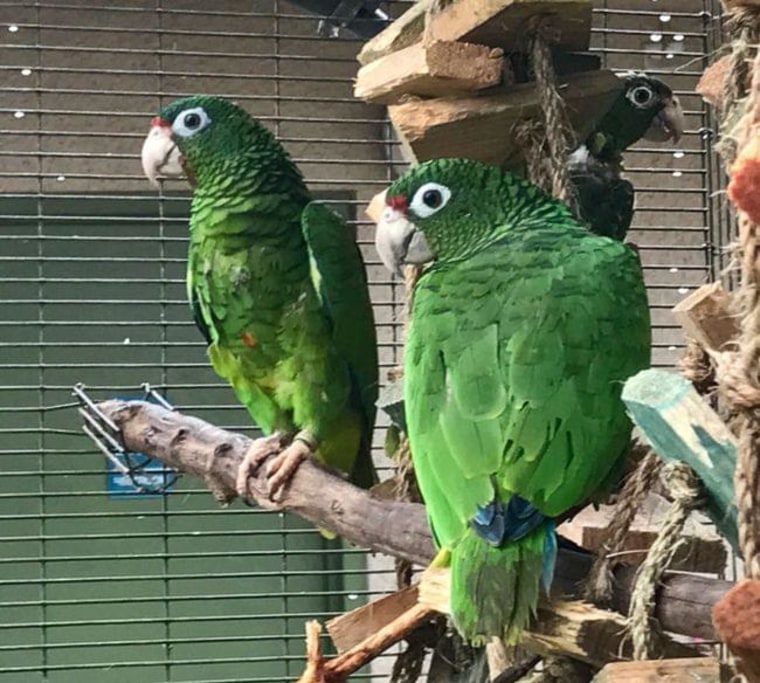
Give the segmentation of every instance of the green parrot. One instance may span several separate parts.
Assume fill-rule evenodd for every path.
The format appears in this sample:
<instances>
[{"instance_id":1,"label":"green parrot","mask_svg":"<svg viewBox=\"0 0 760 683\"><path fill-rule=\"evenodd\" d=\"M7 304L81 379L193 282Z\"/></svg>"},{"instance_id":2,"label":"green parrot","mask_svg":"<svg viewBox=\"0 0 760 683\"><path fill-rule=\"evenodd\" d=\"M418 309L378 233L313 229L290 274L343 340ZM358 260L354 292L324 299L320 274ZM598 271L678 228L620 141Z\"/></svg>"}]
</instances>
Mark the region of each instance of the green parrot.
<instances>
[{"instance_id":1,"label":"green parrot","mask_svg":"<svg viewBox=\"0 0 760 683\"><path fill-rule=\"evenodd\" d=\"M186 175L193 186L186 289L196 323L208 343L208 354L215 371L228 381L266 437L255 440L238 473L237 488L241 494L246 491L248 475L274 454L267 471L270 496L276 495L310 451L321 461L346 473L358 486L369 487L377 481L370 452L378 384L378 367L376 337L364 266L358 248L344 221L323 205L313 201L300 172L282 146L268 130L237 105L218 97L199 95L175 100L156 116L142 150L143 169L150 180Z\"/></svg>"},{"instance_id":2,"label":"green parrot","mask_svg":"<svg viewBox=\"0 0 760 683\"><path fill-rule=\"evenodd\" d=\"M641 267L635 252L619 242L592 234L574 218L567 207L518 177L480 162L458 159L425 161L390 185L375 241L384 264L396 273L404 263L430 263L416 284L404 360L404 404L413 462L439 553L435 563L449 562L452 570L451 609L455 625L466 640L478 645L495 636L514 643L535 610L541 586L549 589L557 547L554 519L585 501L606 484L625 453L632 427L620 398L624 380L650 364L650 319Z\"/></svg>"},{"instance_id":3,"label":"green parrot","mask_svg":"<svg viewBox=\"0 0 760 683\"><path fill-rule=\"evenodd\" d=\"M624 88L590 135L570 156L568 163L569 176L573 187L578 218L594 233L623 240L632 222L634 210L634 189L630 181L622 177L622 154L631 145L643 138L652 142L679 141L684 129L684 114L678 99L667 84L658 79L639 72L627 72L619 75L624 83Z\"/></svg>"}]
</instances>

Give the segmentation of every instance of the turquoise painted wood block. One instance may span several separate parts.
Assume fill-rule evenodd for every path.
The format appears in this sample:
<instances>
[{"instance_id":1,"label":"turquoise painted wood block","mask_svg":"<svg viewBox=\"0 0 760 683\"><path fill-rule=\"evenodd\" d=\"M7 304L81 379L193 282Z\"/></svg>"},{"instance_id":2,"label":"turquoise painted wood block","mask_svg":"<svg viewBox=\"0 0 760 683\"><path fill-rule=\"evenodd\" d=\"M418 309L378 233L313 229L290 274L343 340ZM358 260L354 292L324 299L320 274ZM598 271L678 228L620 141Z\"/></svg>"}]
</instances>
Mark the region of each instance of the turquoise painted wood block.
<instances>
[{"instance_id":1,"label":"turquoise painted wood block","mask_svg":"<svg viewBox=\"0 0 760 683\"><path fill-rule=\"evenodd\" d=\"M737 459L737 441L720 417L710 408L687 380L679 374L656 369L649 369L638 373L625 383L622 397L631 418L660 457L667 461L683 461L690 465L702 480L709 499L706 511L722 535L738 550L738 530L733 477Z\"/></svg>"}]
</instances>

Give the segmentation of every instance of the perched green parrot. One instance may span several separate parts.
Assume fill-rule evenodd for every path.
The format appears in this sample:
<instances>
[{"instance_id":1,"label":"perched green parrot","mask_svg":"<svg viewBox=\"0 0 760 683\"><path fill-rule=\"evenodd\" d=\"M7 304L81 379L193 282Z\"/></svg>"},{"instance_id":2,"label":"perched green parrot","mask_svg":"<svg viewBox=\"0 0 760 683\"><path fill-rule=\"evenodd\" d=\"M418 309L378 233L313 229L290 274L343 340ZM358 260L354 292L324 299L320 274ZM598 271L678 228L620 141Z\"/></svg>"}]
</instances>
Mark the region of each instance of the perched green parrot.
<instances>
[{"instance_id":1,"label":"perched green parrot","mask_svg":"<svg viewBox=\"0 0 760 683\"><path fill-rule=\"evenodd\" d=\"M218 374L228 380L258 426L268 436L255 440L238 473L238 491L245 492L248 476L268 457L277 454L268 467L270 495L276 494L311 450L321 461L346 473L357 484L367 488L377 481L370 454L378 384L376 338L364 266L358 248L343 220L312 198L297 167L272 134L240 107L218 97L200 95L173 101L154 118L142 154L144 172L151 179L186 175L193 185L187 279L188 295L196 323L207 341L209 360Z\"/></svg>"},{"instance_id":2,"label":"perched green parrot","mask_svg":"<svg viewBox=\"0 0 760 683\"><path fill-rule=\"evenodd\" d=\"M405 173L389 187L375 242L384 264L397 273L403 264L431 262L415 286L404 361L404 397L407 426L414 466L442 563L448 559L452 570L451 607L455 625L466 639L478 645L495 636L514 643L535 610L541 585L549 587L557 548L554 519L583 502L605 484L624 455L632 429L620 397L624 380L650 364L650 322L645 287L637 254L620 242L591 234L565 206L519 178L497 168L469 160L441 159L425 162Z\"/></svg>"},{"instance_id":3,"label":"perched green parrot","mask_svg":"<svg viewBox=\"0 0 760 683\"><path fill-rule=\"evenodd\" d=\"M631 145L643 138L652 142L679 141L684 129L684 114L678 99L663 81L639 72L627 72L621 75L625 87L590 135L571 155L568 162L570 180L573 186L578 218L594 233L623 241L632 222L634 210L634 189L630 181L622 177L622 154Z\"/></svg>"}]
</instances>

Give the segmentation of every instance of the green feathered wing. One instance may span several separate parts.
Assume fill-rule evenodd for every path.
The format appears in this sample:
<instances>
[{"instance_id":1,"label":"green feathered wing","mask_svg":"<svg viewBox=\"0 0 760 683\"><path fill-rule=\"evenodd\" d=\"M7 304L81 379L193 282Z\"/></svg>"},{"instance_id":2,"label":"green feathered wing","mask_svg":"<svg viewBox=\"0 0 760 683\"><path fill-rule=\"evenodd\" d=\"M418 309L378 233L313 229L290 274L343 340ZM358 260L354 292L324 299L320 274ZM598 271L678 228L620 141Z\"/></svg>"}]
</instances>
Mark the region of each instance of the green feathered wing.
<instances>
[{"instance_id":1,"label":"green feathered wing","mask_svg":"<svg viewBox=\"0 0 760 683\"><path fill-rule=\"evenodd\" d=\"M619 243L592 235L574 223L548 222L542 227L516 228L466 259L434 264L417 283L405 358L405 402L415 469L438 545L451 550L453 618L463 636L478 643L497 635L513 642L527 623L537 604L540 577L553 539L553 518L583 501L603 483L625 450L631 430L620 396L624 380L649 364L649 315L640 266L633 251ZM517 540L490 544L473 528L473 519L494 501L506 506L516 493L541 520Z\"/></svg>"},{"instance_id":2,"label":"green feathered wing","mask_svg":"<svg viewBox=\"0 0 760 683\"><path fill-rule=\"evenodd\" d=\"M378 483L371 458L371 438L374 425L378 390L378 364L376 336L367 280L359 248L344 222L324 205L312 202L302 212L302 226L311 262L311 276L324 313L330 322L331 338L338 355L347 364L351 386L350 402L360 413L362 420L360 454L353 463L346 463L341 469L351 474L352 481L366 488ZM345 457L340 451L332 457L327 456L327 461L334 463Z\"/></svg>"}]
</instances>

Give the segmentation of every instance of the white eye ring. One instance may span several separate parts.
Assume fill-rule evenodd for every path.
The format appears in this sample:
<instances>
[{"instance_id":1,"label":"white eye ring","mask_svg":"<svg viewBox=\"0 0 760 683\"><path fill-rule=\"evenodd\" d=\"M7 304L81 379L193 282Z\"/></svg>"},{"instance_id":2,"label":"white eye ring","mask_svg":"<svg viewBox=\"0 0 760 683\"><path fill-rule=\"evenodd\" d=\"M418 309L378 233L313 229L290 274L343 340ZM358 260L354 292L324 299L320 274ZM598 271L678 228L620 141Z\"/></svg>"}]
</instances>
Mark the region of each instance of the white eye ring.
<instances>
[{"instance_id":1,"label":"white eye ring","mask_svg":"<svg viewBox=\"0 0 760 683\"><path fill-rule=\"evenodd\" d=\"M212 122L205 110L201 107L196 107L185 110L176 116L172 125L172 132L181 137L188 137L199 132L208 126Z\"/></svg>"},{"instance_id":2,"label":"white eye ring","mask_svg":"<svg viewBox=\"0 0 760 683\"><path fill-rule=\"evenodd\" d=\"M415 193L409 206L409 210L419 217L424 218L433 215L445 206L451 197L451 192L449 188L438 183L430 182L421 186Z\"/></svg>"},{"instance_id":3,"label":"white eye ring","mask_svg":"<svg viewBox=\"0 0 760 683\"><path fill-rule=\"evenodd\" d=\"M654 97L654 93L652 89L644 85L639 85L631 90L628 94L628 98L636 107L641 108L647 107L652 101ZM637 94L643 91L647 96L645 100L641 100L637 99Z\"/></svg>"}]
</instances>

